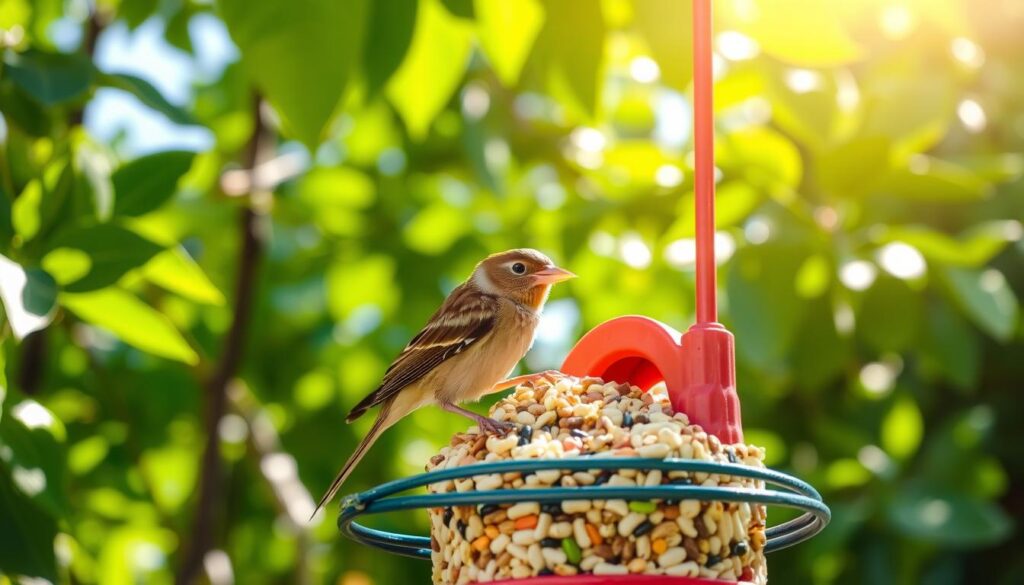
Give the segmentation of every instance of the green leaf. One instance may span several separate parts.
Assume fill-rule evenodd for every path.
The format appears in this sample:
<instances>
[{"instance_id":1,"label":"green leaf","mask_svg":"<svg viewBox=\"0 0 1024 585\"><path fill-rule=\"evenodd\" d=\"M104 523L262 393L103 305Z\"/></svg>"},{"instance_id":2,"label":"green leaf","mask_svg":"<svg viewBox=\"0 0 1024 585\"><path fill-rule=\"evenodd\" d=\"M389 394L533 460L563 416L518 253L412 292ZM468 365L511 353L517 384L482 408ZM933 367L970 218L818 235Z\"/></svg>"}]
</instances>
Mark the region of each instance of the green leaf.
<instances>
[{"instance_id":1,"label":"green leaf","mask_svg":"<svg viewBox=\"0 0 1024 585\"><path fill-rule=\"evenodd\" d=\"M976 334L964 320L945 303L935 303L928 308L927 333L922 341L922 360L926 366L940 373L954 385L965 392L973 389L977 380L981 362L981 348Z\"/></svg>"},{"instance_id":2,"label":"green leaf","mask_svg":"<svg viewBox=\"0 0 1024 585\"><path fill-rule=\"evenodd\" d=\"M184 109L169 102L154 86L144 79L130 74L116 73L102 73L99 77L99 83L105 86L122 90L132 94L145 105L163 114L170 121L176 124L187 125L197 124L196 120Z\"/></svg>"},{"instance_id":3,"label":"green leaf","mask_svg":"<svg viewBox=\"0 0 1024 585\"><path fill-rule=\"evenodd\" d=\"M367 84L367 94L375 97L402 63L411 44L418 13L418 0L378 0L370 4L369 29L366 37L371 48L363 50L363 69Z\"/></svg>"},{"instance_id":4,"label":"green leaf","mask_svg":"<svg viewBox=\"0 0 1024 585\"><path fill-rule=\"evenodd\" d=\"M984 265L1005 248L1007 243L1021 239L1021 223L1013 220L983 222L973 226L955 238L925 226L902 226L880 227L875 239L878 243L902 242L916 247L928 260L942 264L964 267L976 267Z\"/></svg>"},{"instance_id":5,"label":"green leaf","mask_svg":"<svg viewBox=\"0 0 1024 585\"><path fill-rule=\"evenodd\" d=\"M94 69L89 59L78 53L69 54L51 53L31 49L22 53L7 51L4 74L23 90L46 106L52 106L72 100L84 94L90 87L93 81Z\"/></svg>"},{"instance_id":6,"label":"green leaf","mask_svg":"<svg viewBox=\"0 0 1024 585\"><path fill-rule=\"evenodd\" d=\"M400 292L393 287L389 287L387 283L394 283L396 276L395 260L381 255L370 255L362 258L355 262L337 262L328 269L326 276L326 283L328 295L328 308L332 317L340 321L347 319L358 309L368 306L376 307L382 315L388 315L399 305ZM366 283L359 287L350 286L353 282Z\"/></svg>"},{"instance_id":7,"label":"green leaf","mask_svg":"<svg viewBox=\"0 0 1024 585\"><path fill-rule=\"evenodd\" d=\"M9 575L22 575L46 579L53 583L58 582L54 549L54 540L57 535L57 524L53 518L41 510L39 506L15 487L8 464L0 460L0 572Z\"/></svg>"},{"instance_id":8,"label":"green leaf","mask_svg":"<svg viewBox=\"0 0 1024 585\"><path fill-rule=\"evenodd\" d=\"M52 319L56 303L56 284L51 276L44 271L37 268L26 269L0 254L0 297L3 301L7 319L16 338L20 340L32 332L45 328Z\"/></svg>"},{"instance_id":9,"label":"green leaf","mask_svg":"<svg viewBox=\"0 0 1024 585\"><path fill-rule=\"evenodd\" d=\"M1012 523L1001 509L993 504L936 486L921 483L908 486L898 493L888 505L888 522L902 534L912 539L956 549L967 549L988 546L1001 542L1011 534Z\"/></svg>"},{"instance_id":10,"label":"green leaf","mask_svg":"<svg viewBox=\"0 0 1024 585\"><path fill-rule=\"evenodd\" d=\"M127 292L116 288L107 288L93 292L76 294L62 293L60 303L82 320L107 330L126 343L148 353L193 365L198 362L198 356L166 317Z\"/></svg>"},{"instance_id":11,"label":"green leaf","mask_svg":"<svg viewBox=\"0 0 1024 585\"><path fill-rule=\"evenodd\" d=\"M0 422L2 422L4 410L4 404L7 394L6 360L5 347L4 339L0 339Z\"/></svg>"},{"instance_id":12,"label":"green leaf","mask_svg":"<svg viewBox=\"0 0 1024 585\"><path fill-rule=\"evenodd\" d=\"M952 297L972 321L995 339L1006 343L1012 338L1016 330L1019 310L1017 299L1002 273L992 268L983 271L955 268L947 268L942 272Z\"/></svg>"},{"instance_id":13,"label":"green leaf","mask_svg":"<svg viewBox=\"0 0 1024 585\"><path fill-rule=\"evenodd\" d=\"M859 60L864 52L845 30L842 12L827 4L816 0L759 0L755 9L741 7L741 3L723 3L715 9L721 11L724 20L755 39L765 53L791 64L808 67L829 67L848 64Z\"/></svg>"},{"instance_id":14,"label":"green leaf","mask_svg":"<svg viewBox=\"0 0 1024 585\"><path fill-rule=\"evenodd\" d=\"M604 46L607 30L600 3L587 0L548 0L543 4L547 17L536 42L534 53L538 70L546 92L584 117L592 118L596 115L600 101ZM572 31L572 42L566 42L566 31Z\"/></svg>"},{"instance_id":15,"label":"green leaf","mask_svg":"<svg viewBox=\"0 0 1024 585\"><path fill-rule=\"evenodd\" d=\"M513 87L517 84L520 74L535 40L543 24L544 12L538 0L521 0L517 2L508 2L504 0L476 0L474 4L481 46L501 82L508 87Z\"/></svg>"},{"instance_id":16,"label":"green leaf","mask_svg":"<svg viewBox=\"0 0 1024 585\"><path fill-rule=\"evenodd\" d=\"M118 281L127 271L141 266L160 251L162 247L121 226L110 224L97 224L82 227L72 228L56 236L50 248L50 254L63 249L75 250L86 254L90 263L88 271L78 277L65 280L61 275L54 274L68 292L84 292L108 286Z\"/></svg>"},{"instance_id":17,"label":"green leaf","mask_svg":"<svg viewBox=\"0 0 1024 585\"><path fill-rule=\"evenodd\" d=\"M635 23L641 34L647 41L653 57L659 66L662 80L665 84L681 92L686 91L692 79L692 38L689 32L680 35L680 31L690 31L692 26L692 8L690 3L673 0L636 0L634 7Z\"/></svg>"},{"instance_id":18,"label":"green leaf","mask_svg":"<svg viewBox=\"0 0 1024 585\"><path fill-rule=\"evenodd\" d=\"M0 109L3 113L5 121L21 130L30 136L39 137L45 136L51 131L52 123L50 114L45 107L34 100L12 83L0 83Z\"/></svg>"},{"instance_id":19,"label":"green leaf","mask_svg":"<svg viewBox=\"0 0 1024 585\"><path fill-rule=\"evenodd\" d=\"M133 30L139 26L152 15L158 8L158 0L121 0L118 5L118 16L127 24L129 29Z\"/></svg>"},{"instance_id":20,"label":"green leaf","mask_svg":"<svg viewBox=\"0 0 1024 585\"><path fill-rule=\"evenodd\" d=\"M193 152L177 151L167 151L141 157L119 168L111 177L115 194L114 213L123 216L136 216L145 214L158 208L174 195L179 181L191 167L195 156Z\"/></svg>"},{"instance_id":21,"label":"green leaf","mask_svg":"<svg viewBox=\"0 0 1024 585\"><path fill-rule=\"evenodd\" d=\"M775 197L789 198L800 181L803 173L803 167L800 155L793 143L779 133L764 127L751 127L724 135L716 144L716 155L722 167L735 172L746 179L748 183Z\"/></svg>"},{"instance_id":22,"label":"green leaf","mask_svg":"<svg viewBox=\"0 0 1024 585\"><path fill-rule=\"evenodd\" d=\"M739 249L729 264L726 289L731 327L736 336L738 355L750 363L767 370L778 370L789 350L807 305L795 293L794 275L804 260L802 254L790 247L773 244L764 245Z\"/></svg>"},{"instance_id":23,"label":"green leaf","mask_svg":"<svg viewBox=\"0 0 1024 585\"><path fill-rule=\"evenodd\" d=\"M472 26L447 12L436 0L420 0L419 12L411 45L401 65L389 81L386 90L387 96L402 118L412 139L420 141L425 138L434 119L444 109L463 77L472 48Z\"/></svg>"},{"instance_id":24,"label":"green leaf","mask_svg":"<svg viewBox=\"0 0 1024 585\"><path fill-rule=\"evenodd\" d=\"M824 152L817 160L817 172L820 185L832 195L845 196L855 196L863 194L877 181L878 177L886 175L890 170L889 140L883 137L862 137Z\"/></svg>"},{"instance_id":25,"label":"green leaf","mask_svg":"<svg viewBox=\"0 0 1024 585\"><path fill-rule=\"evenodd\" d=\"M907 459L917 451L923 437L924 425L923 417L917 404L911 397L901 395L894 401L890 410L882 421L881 432L881 446L893 457L897 459Z\"/></svg>"},{"instance_id":26,"label":"green leaf","mask_svg":"<svg viewBox=\"0 0 1024 585\"><path fill-rule=\"evenodd\" d=\"M168 290L200 303L221 306L226 302L220 290L216 288L203 271L180 245L163 251L156 255L143 267L142 272L145 278L151 282Z\"/></svg>"},{"instance_id":27,"label":"green leaf","mask_svg":"<svg viewBox=\"0 0 1024 585\"><path fill-rule=\"evenodd\" d=\"M876 191L882 195L899 197L910 200L948 202L974 202L990 194L990 185L967 169L948 162L931 159L920 168L895 170L881 180Z\"/></svg>"},{"instance_id":28,"label":"green leaf","mask_svg":"<svg viewBox=\"0 0 1024 585\"><path fill-rule=\"evenodd\" d=\"M72 166L66 162L49 165L45 170L43 179L30 181L12 206L12 221L15 231L25 242L45 238L69 209L69 203L74 185L74 172Z\"/></svg>"},{"instance_id":29,"label":"green leaf","mask_svg":"<svg viewBox=\"0 0 1024 585\"><path fill-rule=\"evenodd\" d=\"M889 277L880 277L864 294L857 316L857 334L867 345L880 352L897 352L910 348L919 337L922 319L922 314L919 294L912 290L905 281Z\"/></svg>"},{"instance_id":30,"label":"green leaf","mask_svg":"<svg viewBox=\"0 0 1024 585\"><path fill-rule=\"evenodd\" d=\"M63 424L47 409L34 400L23 400L9 408L7 415L0 422L0 443L5 447L0 462L9 469L15 487L52 516L63 517L69 510L65 489L64 463L65 457L62 445L66 435Z\"/></svg>"},{"instance_id":31,"label":"green leaf","mask_svg":"<svg viewBox=\"0 0 1024 585\"><path fill-rule=\"evenodd\" d=\"M804 300L805 315L793 343L790 357L794 372L798 372L795 382L801 387L813 391L819 391L841 378L851 359L851 344L849 340L840 336L836 329L832 306L828 297L819 297L813 300ZM802 265L801 274L808 265L817 264L816 256L812 256ZM800 285L798 275L797 289L799 295Z\"/></svg>"},{"instance_id":32,"label":"green leaf","mask_svg":"<svg viewBox=\"0 0 1024 585\"><path fill-rule=\"evenodd\" d=\"M147 450L141 457L140 469L150 485L154 487L153 497L159 508L170 514L180 512L181 507L194 491L198 460L191 449L181 446L166 446L161 448Z\"/></svg>"},{"instance_id":33,"label":"green leaf","mask_svg":"<svg viewBox=\"0 0 1024 585\"><path fill-rule=\"evenodd\" d=\"M243 64L248 75L281 116L286 132L313 149L319 144L360 59L366 24L367 0L297 0L293 2L249 2L245 0L223 0L217 4L232 38L241 51Z\"/></svg>"},{"instance_id":34,"label":"green leaf","mask_svg":"<svg viewBox=\"0 0 1024 585\"><path fill-rule=\"evenodd\" d=\"M442 203L438 203L422 209L403 229L404 242L412 249L424 254L435 255L440 254L448 250L459 238L463 237L470 228L465 212Z\"/></svg>"}]
</instances>

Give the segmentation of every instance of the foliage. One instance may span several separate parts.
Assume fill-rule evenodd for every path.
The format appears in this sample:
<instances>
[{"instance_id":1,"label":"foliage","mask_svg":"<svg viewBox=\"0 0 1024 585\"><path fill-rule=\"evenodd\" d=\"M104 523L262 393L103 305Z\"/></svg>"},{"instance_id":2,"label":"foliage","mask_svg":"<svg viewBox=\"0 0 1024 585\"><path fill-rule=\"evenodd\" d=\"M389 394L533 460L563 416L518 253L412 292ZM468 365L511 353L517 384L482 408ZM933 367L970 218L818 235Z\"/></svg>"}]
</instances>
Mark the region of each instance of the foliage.
<instances>
[{"instance_id":1,"label":"foliage","mask_svg":"<svg viewBox=\"0 0 1024 585\"><path fill-rule=\"evenodd\" d=\"M0 324L0 572L64 583L169 582L191 565L210 572L209 581L384 583L426 581L428 565L356 547L335 534L332 510L306 525L312 503L370 423L341 424L344 413L378 382L387 364L448 291L488 252L516 246L541 247L581 276L554 296L528 369L555 367L576 337L605 318L641 312L683 329L693 321L693 237L688 6L671 0L498 0L102 1L91 3L8 0L0 4ZM1018 385L1024 374L1020 297L1024 292L1024 131L1023 15L1011 0L829 3L822 0L716 1L718 240L723 321L735 334L746 438L768 447L770 463L813 482L834 509L834 523L819 539L771 557L771 573L782 582L849 583L1013 582L1018 580L1024 460ZM184 100L171 97L159 73L105 67L97 52L109 35L157 31L165 50L199 66L211 25L238 48L225 67L195 79ZM415 471L465 422L428 407L389 431L344 489L354 491ZM200 132L208 146L139 151L122 137L101 138L95 112L107 95L129 96L175 133ZM424 532L425 514L383 518L381 527Z\"/></svg>"}]
</instances>

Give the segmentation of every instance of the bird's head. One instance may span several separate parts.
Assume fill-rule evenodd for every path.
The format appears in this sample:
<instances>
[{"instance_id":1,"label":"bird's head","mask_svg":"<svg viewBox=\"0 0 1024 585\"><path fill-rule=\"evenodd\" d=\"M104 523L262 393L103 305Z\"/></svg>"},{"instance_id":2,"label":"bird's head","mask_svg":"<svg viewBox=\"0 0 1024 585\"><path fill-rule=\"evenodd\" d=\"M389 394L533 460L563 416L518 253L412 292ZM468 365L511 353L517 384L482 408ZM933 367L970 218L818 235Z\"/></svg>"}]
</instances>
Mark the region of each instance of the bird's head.
<instances>
[{"instance_id":1,"label":"bird's head","mask_svg":"<svg viewBox=\"0 0 1024 585\"><path fill-rule=\"evenodd\" d=\"M484 292L508 298L536 311L541 310L553 284L575 277L573 273L558 267L545 255L537 250L521 248L490 255L476 266L471 281Z\"/></svg>"}]
</instances>

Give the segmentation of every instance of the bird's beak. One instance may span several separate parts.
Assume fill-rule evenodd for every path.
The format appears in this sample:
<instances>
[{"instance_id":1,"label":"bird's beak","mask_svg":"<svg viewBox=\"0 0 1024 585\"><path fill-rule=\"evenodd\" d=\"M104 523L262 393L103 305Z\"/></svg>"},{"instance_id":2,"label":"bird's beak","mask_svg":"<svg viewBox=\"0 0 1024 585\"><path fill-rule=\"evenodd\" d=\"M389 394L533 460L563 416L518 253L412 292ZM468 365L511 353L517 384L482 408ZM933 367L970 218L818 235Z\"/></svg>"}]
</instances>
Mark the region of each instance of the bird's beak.
<instances>
[{"instance_id":1,"label":"bird's beak","mask_svg":"<svg viewBox=\"0 0 1024 585\"><path fill-rule=\"evenodd\" d=\"M553 284L574 278L577 275L556 266L551 266L533 274L536 284Z\"/></svg>"}]
</instances>

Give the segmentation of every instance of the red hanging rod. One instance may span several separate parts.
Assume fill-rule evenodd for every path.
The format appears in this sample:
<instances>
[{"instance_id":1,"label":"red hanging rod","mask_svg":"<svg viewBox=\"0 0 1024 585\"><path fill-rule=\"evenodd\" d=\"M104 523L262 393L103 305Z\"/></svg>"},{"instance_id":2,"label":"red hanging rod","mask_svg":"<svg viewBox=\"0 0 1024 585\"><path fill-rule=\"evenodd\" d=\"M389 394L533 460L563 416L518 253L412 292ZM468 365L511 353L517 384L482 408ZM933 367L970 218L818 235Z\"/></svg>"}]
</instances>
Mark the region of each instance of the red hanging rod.
<instances>
[{"instance_id":1,"label":"red hanging rod","mask_svg":"<svg viewBox=\"0 0 1024 585\"><path fill-rule=\"evenodd\" d=\"M693 0L694 123L695 175L696 290L696 316L698 324L717 322L716 271L714 244L715 225L714 212L715 183L713 105L712 18L711 0Z\"/></svg>"}]
</instances>

